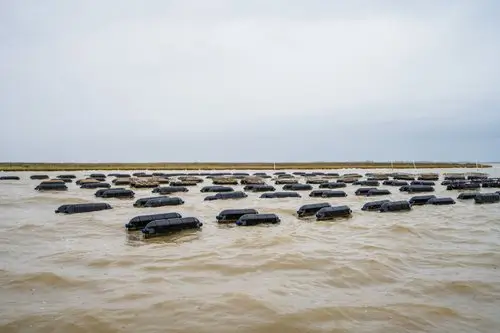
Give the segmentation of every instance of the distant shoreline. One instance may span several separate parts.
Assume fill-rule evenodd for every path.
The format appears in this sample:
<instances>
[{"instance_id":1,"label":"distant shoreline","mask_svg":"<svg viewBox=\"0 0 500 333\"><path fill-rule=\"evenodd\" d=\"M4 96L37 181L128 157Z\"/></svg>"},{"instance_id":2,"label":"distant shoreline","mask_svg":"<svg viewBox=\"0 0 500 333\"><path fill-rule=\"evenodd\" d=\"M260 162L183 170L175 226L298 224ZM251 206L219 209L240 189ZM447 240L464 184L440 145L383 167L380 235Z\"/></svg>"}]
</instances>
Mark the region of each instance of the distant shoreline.
<instances>
[{"instance_id":1,"label":"distant shoreline","mask_svg":"<svg viewBox=\"0 0 500 333\"><path fill-rule=\"evenodd\" d=\"M215 162L197 163L184 163L180 162L172 163L164 162L166 163L0 163L0 171L74 171L97 170L258 170L317 169L413 169L456 168L489 168L493 166L486 164L467 163L447 162L372 162L299 162L275 163L219 163Z\"/></svg>"}]
</instances>

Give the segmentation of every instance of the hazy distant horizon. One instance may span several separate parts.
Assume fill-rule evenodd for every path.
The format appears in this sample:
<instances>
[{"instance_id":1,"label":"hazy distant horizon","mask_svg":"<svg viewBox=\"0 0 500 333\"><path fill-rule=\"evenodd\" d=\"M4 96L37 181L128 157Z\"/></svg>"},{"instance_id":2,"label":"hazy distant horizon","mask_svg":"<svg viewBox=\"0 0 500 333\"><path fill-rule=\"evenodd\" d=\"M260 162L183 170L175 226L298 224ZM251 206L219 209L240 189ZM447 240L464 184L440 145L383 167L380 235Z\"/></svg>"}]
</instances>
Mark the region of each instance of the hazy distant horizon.
<instances>
[{"instance_id":1,"label":"hazy distant horizon","mask_svg":"<svg viewBox=\"0 0 500 333\"><path fill-rule=\"evenodd\" d=\"M51 162L147 161L154 162L159 160L236 162L244 160L267 161L327 161L398 160L474 161L500 160L500 115L500 38L496 35L500 28L500 3L491 0L438 2L428 0L409 2L389 0L365 1L287 0L263 1L210 0L174 0L42 1L20 0L0 2L0 160Z\"/></svg>"}]
</instances>

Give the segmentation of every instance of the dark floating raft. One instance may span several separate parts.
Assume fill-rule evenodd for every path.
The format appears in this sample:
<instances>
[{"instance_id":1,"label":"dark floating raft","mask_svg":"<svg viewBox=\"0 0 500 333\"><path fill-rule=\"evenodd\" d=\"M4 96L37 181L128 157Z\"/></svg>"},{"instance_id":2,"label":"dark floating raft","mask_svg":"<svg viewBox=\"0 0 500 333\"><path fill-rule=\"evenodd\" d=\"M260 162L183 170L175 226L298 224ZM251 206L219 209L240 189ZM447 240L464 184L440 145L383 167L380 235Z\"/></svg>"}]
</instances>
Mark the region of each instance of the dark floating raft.
<instances>
[{"instance_id":1,"label":"dark floating raft","mask_svg":"<svg viewBox=\"0 0 500 333\"><path fill-rule=\"evenodd\" d=\"M409 185L407 186L403 186L399 189L401 192L414 193L434 192L435 190L433 186L421 185Z\"/></svg>"},{"instance_id":2,"label":"dark floating raft","mask_svg":"<svg viewBox=\"0 0 500 333\"><path fill-rule=\"evenodd\" d=\"M389 195L392 193L388 190L384 189L374 189L367 192L369 193L366 193L366 196L378 196Z\"/></svg>"},{"instance_id":3,"label":"dark floating raft","mask_svg":"<svg viewBox=\"0 0 500 333\"><path fill-rule=\"evenodd\" d=\"M324 198L337 197L345 197L347 196L346 192L342 191L326 190L314 190L310 192L309 197L320 197Z\"/></svg>"},{"instance_id":4,"label":"dark floating raft","mask_svg":"<svg viewBox=\"0 0 500 333\"><path fill-rule=\"evenodd\" d=\"M156 207L171 206L180 205L184 204L184 202L181 198L177 197L158 197L147 200L142 207Z\"/></svg>"},{"instance_id":5,"label":"dark floating raft","mask_svg":"<svg viewBox=\"0 0 500 333\"><path fill-rule=\"evenodd\" d=\"M394 201L392 202L388 202L383 204L380 209L380 212L390 212L407 211L411 210L411 206L409 202L407 201Z\"/></svg>"},{"instance_id":6,"label":"dark floating raft","mask_svg":"<svg viewBox=\"0 0 500 333\"><path fill-rule=\"evenodd\" d=\"M221 192L214 195L205 197L205 201L221 200L238 199L242 199L247 197L249 196L245 193L241 191L236 191L232 192Z\"/></svg>"},{"instance_id":7,"label":"dark floating raft","mask_svg":"<svg viewBox=\"0 0 500 333\"><path fill-rule=\"evenodd\" d=\"M496 203L500 202L500 194L496 193L478 193L474 198L475 203L478 204Z\"/></svg>"},{"instance_id":8,"label":"dark floating raft","mask_svg":"<svg viewBox=\"0 0 500 333\"><path fill-rule=\"evenodd\" d=\"M476 189L480 189L481 185L480 183L468 183L459 182L455 183L452 183L447 186L447 190L459 190Z\"/></svg>"},{"instance_id":9,"label":"dark floating raft","mask_svg":"<svg viewBox=\"0 0 500 333\"><path fill-rule=\"evenodd\" d=\"M258 214L258 211L254 209L228 209L220 212L216 217L217 221L220 223L226 223L235 222L241 217L244 215L251 214Z\"/></svg>"},{"instance_id":10,"label":"dark floating raft","mask_svg":"<svg viewBox=\"0 0 500 333\"><path fill-rule=\"evenodd\" d=\"M90 212L97 211L112 209L112 207L107 203L89 203L85 204L75 204L63 205L58 208L55 212L56 213L73 214Z\"/></svg>"},{"instance_id":11,"label":"dark floating raft","mask_svg":"<svg viewBox=\"0 0 500 333\"><path fill-rule=\"evenodd\" d=\"M281 222L280 218L275 214L246 214L242 216L236 221L236 225L241 226L253 226L261 224L276 224Z\"/></svg>"},{"instance_id":12,"label":"dark floating raft","mask_svg":"<svg viewBox=\"0 0 500 333\"><path fill-rule=\"evenodd\" d=\"M435 186L435 182L431 181L417 180L418 181L413 181L409 184L413 186L414 185L431 186Z\"/></svg>"},{"instance_id":13,"label":"dark floating raft","mask_svg":"<svg viewBox=\"0 0 500 333\"><path fill-rule=\"evenodd\" d=\"M200 192L204 193L207 192L216 192L214 193L223 192L234 192L234 190L232 187L217 185L213 185L215 186L206 186L200 189Z\"/></svg>"},{"instance_id":14,"label":"dark floating raft","mask_svg":"<svg viewBox=\"0 0 500 333\"><path fill-rule=\"evenodd\" d=\"M296 192L284 191L286 192L278 192L264 193L259 197L262 198L268 199L275 198L301 198L300 194L299 194Z\"/></svg>"},{"instance_id":15,"label":"dark floating raft","mask_svg":"<svg viewBox=\"0 0 500 333\"><path fill-rule=\"evenodd\" d=\"M357 181L352 184L355 185L368 186L372 187L375 186L380 186L380 185L379 181L375 180L365 180L363 181Z\"/></svg>"},{"instance_id":16,"label":"dark floating raft","mask_svg":"<svg viewBox=\"0 0 500 333\"><path fill-rule=\"evenodd\" d=\"M296 212L299 218L302 217L312 216L316 214L317 212L323 208L332 206L328 203L325 202L321 203L307 204L300 207Z\"/></svg>"},{"instance_id":17,"label":"dark floating raft","mask_svg":"<svg viewBox=\"0 0 500 333\"><path fill-rule=\"evenodd\" d=\"M462 200L470 200L475 198L478 193L472 192L463 192L458 195L457 199Z\"/></svg>"},{"instance_id":18,"label":"dark floating raft","mask_svg":"<svg viewBox=\"0 0 500 333\"><path fill-rule=\"evenodd\" d=\"M131 219L125 226L129 231L138 230L139 230L145 227L150 222L156 220L162 220L175 218L179 218L183 217L179 213L175 212L170 212L172 213L164 213L147 215L143 215L137 216Z\"/></svg>"},{"instance_id":19,"label":"dark floating raft","mask_svg":"<svg viewBox=\"0 0 500 333\"><path fill-rule=\"evenodd\" d=\"M20 177L18 176L0 176L0 180L20 180Z\"/></svg>"},{"instance_id":20,"label":"dark floating raft","mask_svg":"<svg viewBox=\"0 0 500 333\"><path fill-rule=\"evenodd\" d=\"M197 218L193 217L183 217L179 218L163 219L158 220L154 220L148 223L142 230L144 238L149 238L162 235L169 234L173 232L177 232L182 230L195 229L199 229L204 225Z\"/></svg>"},{"instance_id":21,"label":"dark floating raft","mask_svg":"<svg viewBox=\"0 0 500 333\"><path fill-rule=\"evenodd\" d=\"M387 200L379 200L381 201L376 201L365 203L362 208L363 211L379 211L382 205L391 201Z\"/></svg>"},{"instance_id":22,"label":"dark floating raft","mask_svg":"<svg viewBox=\"0 0 500 333\"><path fill-rule=\"evenodd\" d=\"M156 197L151 197L141 198L136 200L133 205L135 207L140 207L138 208L144 207L145 204L150 200L160 198L170 198L167 196L160 196Z\"/></svg>"},{"instance_id":23,"label":"dark floating raft","mask_svg":"<svg viewBox=\"0 0 500 333\"><path fill-rule=\"evenodd\" d=\"M352 211L348 206L342 205L344 206L333 206L325 207L319 210L316 214L316 219L319 221L331 220L342 217L350 217L352 213Z\"/></svg>"},{"instance_id":24,"label":"dark floating raft","mask_svg":"<svg viewBox=\"0 0 500 333\"><path fill-rule=\"evenodd\" d=\"M102 189L97 191L96 193L96 197L111 198L133 198L135 195L134 191L126 189L120 188L116 188L114 189Z\"/></svg>"},{"instance_id":25,"label":"dark floating raft","mask_svg":"<svg viewBox=\"0 0 500 333\"><path fill-rule=\"evenodd\" d=\"M330 182L328 183L324 183L319 185L319 188L322 189L331 189L340 188L344 188L347 186L346 183L340 182Z\"/></svg>"},{"instance_id":26,"label":"dark floating raft","mask_svg":"<svg viewBox=\"0 0 500 333\"><path fill-rule=\"evenodd\" d=\"M108 183L98 182L96 183L85 183L80 186L81 189L88 189L105 188L109 188L112 186Z\"/></svg>"},{"instance_id":27,"label":"dark floating raft","mask_svg":"<svg viewBox=\"0 0 500 333\"><path fill-rule=\"evenodd\" d=\"M298 184L287 184L283 186L283 190L286 191L309 191L313 189L313 187L309 184L300 184L296 183Z\"/></svg>"},{"instance_id":28,"label":"dark floating raft","mask_svg":"<svg viewBox=\"0 0 500 333\"><path fill-rule=\"evenodd\" d=\"M293 179L281 178L279 180L278 178L275 182L276 185L285 185L298 184L298 180L297 179Z\"/></svg>"},{"instance_id":29,"label":"dark floating raft","mask_svg":"<svg viewBox=\"0 0 500 333\"><path fill-rule=\"evenodd\" d=\"M152 192L153 193L158 193L163 195L168 194L183 192L187 192L190 190L186 187L180 186L166 186L164 187L158 187L153 189Z\"/></svg>"},{"instance_id":30,"label":"dark floating raft","mask_svg":"<svg viewBox=\"0 0 500 333\"><path fill-rule=\"evenodd\" d=\"M248 185L244 187L245 192L246 191L257 192L272 192L276 191L275 187L271 185Z\"/></svg>"},{"instance_id":31,"label":"dark floating raft","mask_svg":"<svg viewBox=\"0 0 500 333\"><path fill-rule=\"evenodd\" d=\"M40 180L49 179L49 176L47 175L32 175L31 174L30 179L35 180Z\"/></svg>"},{"instance_id":32,"label":"dark floating raft","mask_svg":"<svg viewBox=\"0 0 500 333\"><path fill-rule=\"evenodd\" d=\"M456 203L455 200L449 197L444 197L440 198L432 198L425 203L428 205L452 205Z\"/></svg>"},{"instance_id":33,"label":"dark floating raft","mask_svg":"<svg viewBox=\"0 0 500 333\"><path fill-rule=\"evenodd\" d=\"M58 183L60 182L43 182L36 187L35 186L35 190L40 191L64 191L68 190L68 188L64 182Z\"/></svg>"},{"instance_id":34,"label":"dark floating raft","mask_svg":"<svg viewBox=\"0 0 500 333\"><path fill-rule=\"evenodd\" d=\"M411 198L410 199L409 201L410 205L414 206L415 205L424 205L431 199L433 199L437 197L434 195L422 195L420 196L415 196Z\"/></svg>"},{"instance_id":35,"label":"dark floating raft","mask_svg":"<svg viewBox=\"0 0 500 333\"><path fill-rule=\"evenodd\" d=\"M399 180L387 180L383 182L383 185L390 186L397 186L399 187L404 186L408 186L408 182L407 181Z\"/></svg>"},{"instance_id":36,"label":"dark floating raft","mask_svg":"<svg viewBox=\"0 0 500 333\"><path fill-rule=\"evenodd\" d=\"M377 188L359 188L355 191L355 195L358 196L366 196L369 192L373 190L377 190Z\"/></svg>"},{"instance_id":37,"label":"dark floating raft","mask_svg":"<svg viewBox=\"0 0 500 333\"><path fill-rule=\"evenodd\" d=\"M60 175L59 175L55 178L64 179L76 179L76 176L72 174L62 174Z\"/></svg>"}]
</instances>

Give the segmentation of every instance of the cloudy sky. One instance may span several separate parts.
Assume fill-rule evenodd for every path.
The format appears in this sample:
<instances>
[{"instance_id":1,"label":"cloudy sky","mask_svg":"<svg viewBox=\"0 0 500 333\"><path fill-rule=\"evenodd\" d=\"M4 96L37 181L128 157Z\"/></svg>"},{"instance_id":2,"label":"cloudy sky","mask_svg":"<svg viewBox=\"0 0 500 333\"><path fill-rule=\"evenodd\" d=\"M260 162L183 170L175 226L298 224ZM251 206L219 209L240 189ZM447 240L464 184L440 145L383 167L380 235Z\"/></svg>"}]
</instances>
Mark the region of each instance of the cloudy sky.
<instances>
[{"instance_id":1,"label":"cloudy sky","mask_svg":"<svg viewBox=\"0 0 500 333\"><path fill-rule=\"evenodd\" d=\"M426 1L240 0L178 0L73 0L8 0L0 2L0 161L135 162L164 161L310 161L411 160L500 161L500 3L496 1Z\"/></svg>"}]
</instances>

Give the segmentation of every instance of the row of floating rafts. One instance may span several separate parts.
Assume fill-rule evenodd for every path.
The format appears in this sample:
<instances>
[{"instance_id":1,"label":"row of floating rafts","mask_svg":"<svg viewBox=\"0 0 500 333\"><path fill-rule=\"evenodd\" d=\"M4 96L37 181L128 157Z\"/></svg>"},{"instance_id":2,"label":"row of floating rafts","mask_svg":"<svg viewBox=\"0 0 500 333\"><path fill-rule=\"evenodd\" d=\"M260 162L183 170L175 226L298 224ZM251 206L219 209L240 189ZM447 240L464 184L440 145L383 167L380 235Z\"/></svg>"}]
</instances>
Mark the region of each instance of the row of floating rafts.
<instances>
[{"instance_id":1,"label":"row of floating rafts","mask_svg":"<svg viewBox=\"0 0 500 333\"><path fill-rule=\"evenodd\" d=\"M377 210L383 212L410 210L412 206L427 205L451 205L455 204L455 200L449 197L443 197L439 198L434 195L419 195L411 198L408 201L404 200L398 201L382 200L365 203L362 210L367 211L372 211ZM183 205L184 201L178 197L159 196L161 197L140 198L134 203L134 207L142 208L145 207L157 207ZM103 210L113 208L107 203L91 203L87 204L63 205L56 210L56 213L62 213L71 214L89 212ZM496 203L500 202L500 191L492 193L477 193L469 192L459 193L458 200L474 200L476 204ZM331 205L327 203L315 203L302 206L298 213L298 217L303 217L308 214L301 211L312 211L317 208L317 212L321 208L330 207ZM338 208L332 211L328 210L328 216L332 217L335 212L342 209ZM282 194L286 192L276 192L268 194ZM222 195L228 193L218 193ZM347 208L342 210L346 212ZM340 207L348 207L346 206L337 206Z\"/></svg>"},{"instance_id":2,"label":"row of floating rafts","mask_svg":"<svg viewBox=\"0 0 500 333\"><path fill-rule=\"evenodd\" d=\"M440 184L447 186L447 190L466 190L484 188L500 188L500 180L496 178L492 179L469 181L444 181ZM435 183L431 181L412 181L408 186L408 182L400 181L384 181L382 185L397 186L401 186L399 191L412 193L417 192L433 192ZM63 184L67 181L63 179L52 179L43 182L34 189L42 191L50 191L67 190L67 186ZM85 189L110 188L111 184L102 182L94 178L77 180L76 184ZM159 188L159 194L163 191L172 193L178 188L177 192L185 192L189 190L185 186L196 186L198 183L183 181L172 181L167 189ZM154 177L147 180L135 178L131 187L142 188L158 188L160 184ZM307 191L312 190L312 185L294 182L283 186L283 191ZM262 185L246 185L243 190L247 191L258 192L275 191L274 187L270 185ZM206 186L201 189L201 192L229 192L234 191L230 186L215 185L213 186ZM328 188L330 189L347 187L345 183L338 183L319 183L319 189ZM377 186L381 184L377 181L370 180L353 182L354 185L369 186ZM118 185L116 181L114 185Z\"/></svg>"},{"instance_id":3,"label":"row of floating rafts","mask_svg":"<svg viewBox=\"0 0 500 333\"><path fill-rule=\"evenodd\" d=\"M275 188L269 185L249 185L245 186L245 190L253 192L264 192L259 198L301 198L300 194L293 191L310 190L309 196L310 197L321 197L325 198L338 197L346 197L347 193L343 191L326 189L312 190L312 186L305 184L294 184L287 188L283 187L285 191L276 192ZM215 193L217 194L206 197L204 201L236 199L242 199L248 197L247 193L240 191L235 191L232 187L222 186L206 186L201 188L200 192L205 193ZM107 186L95 192L95 197L112 198L133 198L135 195L134 191L123 188L107 188ZM360 187L355 192L355 196L382 196L392 194L388 189L379 189L375 187ZM66 190L67 188L65 184L59 180L50 180L41 183L36 189L39 190ZM408 185L400 188L400 192L415 193L434 192L434 187L427 185ZM169 186L167 187L156 187L152 192L162 195L188 191L187 187L181 187ZM166 200L158 200L159 203L154 206L183 204L185 202L177 198ZM103 187L101 182L89 182L82 184L82 187L96 186L95 188ZM474 184L468 184L458 183L461 185L475 185L475 186L461 187L458 189L474 189L479 188ZM301 188L296 185L303 185ZM142 205L135 205L134 206L139 207ZM159 197L145 199L154 199ZM152 207L153 205L147 205Z\"/></svg>"},{"instance_id":4,"label":"row of floating rafts","mask_svg":"<svg viewBox=\"0 0 500 333\"><path fill-rule=\"evenodd\" d=\"M157 236L188 229L199 229L204 225L196 217L184 217L176 212L168 213L144 215L133 217L125 226L128 231L140 230L146 238ZM428 205L454 205L456 201L449 197L439 198L433 195L415 196L408 201L393 201L385 200L369 202L362 207L362 211L377 211L382 213L411 211L413 206ZM281 222L280 216L271 213L263 214L254 209L228 209L220 212L216 217L217 223L234 223L238 226L253 226L261 224L276 224ZM296 213L299 218L315 217L317 221L326 221L351 217L352 211L347 205L335 206L324 202L300 206ZM94 204L86 204L64 205L57 209L56 213L72 214L111 209L111 205L104 203L96 203ZM500 202L500 193L487 193L485 194L475 194L474 199L478 204Z\"/></svg>"},{"instance_id":5,"label":"row of floating rafts","mask_svg":"<svg viewBox=\"0 0 500 333\"><path fill-rule=\"evenodd\" d=\"M148 174L141 172L131 174L114 173L106 175L101 173L94 173L89 175L88 179L94 179L104 183L106 177L113 176L119 185L126 185L126 178L131 179L133 177L140 187L143 183L138 181L137 178L145 179L152 178L156 179L159 183L167 183L170 177L179 177L179 180L188 183L199 183L205 180L199 176L207 177L212 180L215 185L237 185L239 179L242 185L251 184L262 184L265 178L272 177L264 173L255 173L251 176L247 173L193 173L189 174L181 173L156 173ZM315 172L311 173L299 172L294 172L290 174L285 172L274 172L274 179L277 184L290 184L295 182L297 176L306 178L306 182L312 184L319 184L333 178L337 178L337 182L354 183L364 176L356 173L340 175L337 173L331 173ZM439 174L434 173L420 174L396 173L366 173L367 181L387 181L391 177L395 180L431 180L435 181L439 179ZM444 180L476 180L487 179L489 175L482 173L444 173ZM60 175L56 178L63 179L68 182L77 177L74 175ZM30 176L31 179L36 179L40 180L49 179L49 175L43 175L39 174ZM19 176L1 176L0 180L19 180ZM119 183L117 179L123 179Z\"/></svg>"}]
</instances>

